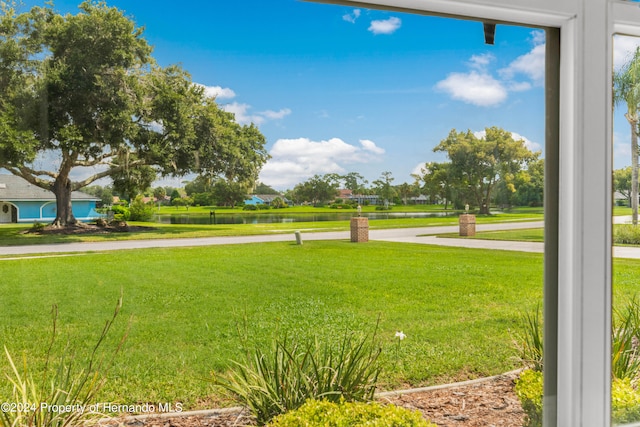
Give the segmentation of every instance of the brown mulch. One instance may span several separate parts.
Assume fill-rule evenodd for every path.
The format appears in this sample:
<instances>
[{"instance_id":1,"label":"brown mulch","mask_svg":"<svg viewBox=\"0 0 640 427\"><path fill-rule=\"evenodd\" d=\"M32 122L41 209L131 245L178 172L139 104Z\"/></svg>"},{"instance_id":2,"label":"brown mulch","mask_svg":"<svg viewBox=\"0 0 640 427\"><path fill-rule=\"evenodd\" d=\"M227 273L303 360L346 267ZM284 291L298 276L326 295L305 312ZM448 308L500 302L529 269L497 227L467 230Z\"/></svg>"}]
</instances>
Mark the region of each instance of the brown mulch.
<instances>
[{"instance_id":1,"label":"brown mulch","mask_svg":"<svg viewBox=\"0 0 640 427\"><path fill-rule=\"evenodd\" d=\"M472 427L495 427L499 426L520 427L524 425L525 415L514 391L514 383L517 375L513 373L497 377L493 379L475 384L401 395L394 397L383 399L394 404L410 409L421 411L426 419L442 427L455 427L459 426Z\"/></svg>"},{"instance_id":2,"label":"brown mulch","mask_svg":"<svg viewBox=\"0 0 640 427\"><path fill-rule=\"evenodd\" d=\"M517 374L510 373L478 383L467 385L459 385L440 389L392 395L385 394L379 401L395 404L409 409L422 411L424 418L441 427L521 427L524 423L525 415L514 392L514 381ZM255 425L247 412L202 412L198 413L188 413L178 416L167 414L157 417L149 416L128 418L123 422L128 427L234 427Z\"/></svg>"},{"instance_id":3,"label":"brown mulch","mask_svg":"<svg viewBox=\"0 0 640 427\"><path fill-rule=\"evenodd\" d=\"M99 226L94 224L80 223L63 227L58 227L49 225L42 228L25 229L24 233L30 234L51 235L84 235L88 234L101 235L115 233L136 232L156 230L154 227L138 226L131 226L122 220L121 222L113 222Z\"/></svg>"}]
</instances>

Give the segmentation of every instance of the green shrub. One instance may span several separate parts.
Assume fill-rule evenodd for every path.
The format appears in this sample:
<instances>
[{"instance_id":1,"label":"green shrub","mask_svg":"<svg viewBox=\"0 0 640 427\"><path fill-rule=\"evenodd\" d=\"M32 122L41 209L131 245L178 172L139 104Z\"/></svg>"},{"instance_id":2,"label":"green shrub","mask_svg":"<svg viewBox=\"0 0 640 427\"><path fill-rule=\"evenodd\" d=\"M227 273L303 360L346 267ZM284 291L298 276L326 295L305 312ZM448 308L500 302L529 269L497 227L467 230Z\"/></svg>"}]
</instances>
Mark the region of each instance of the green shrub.
<instances>
[{"instance_id":1,"label":"green shrub","mask_svg":"<svg viewBox=\"0 0 640 427\"><path fill-rule=\"evenodd\" d=\"M59 357L52 355L56 336L57 306L53 310L53 330L50 344L45 355L45 364L42 372L32 372L34 364L29 364L25 358L17 365L5 345L4 349L11 373L6 377L12 386L12 393L6 396L0 395L0 402L10 406L0 411L0 427L68 427L87 424L92 420L103 417L97 404L95 409L91 409L98 393L105 381L103 374L106 369L103 358L98 355L98 351L104 341L122 306L122 298L119 298L112 318L106 324L84 368L77 368L80 362L67 346Z\"/></svg>"},{"instance_id":2,"label":"green shrub","mask_svg":"<svg viewBox=\"0 0 640 427\"><path fill-rule=\"evenodd\" d=\"M256 205L248 204L243 207L243 210L248 211L253 211L258 210L258 207Z\"/></svg>"},{"instance_id":3,"label":"green shrub","mask_svg":"<svg viewBox=\"0 0 640 427\"><path fill-rule=\"evenodd\" d=\"M271 203L271 207L274 209L278 209L287 208L288 206L282 198L278 197L276 197Z\"/></svg>"},{"instance_id":4,"label":"green shrub","mask_svg":"<svg viewBox=\"0 0 640 427\"><path fill-rule=\"evenodd\" d=\"M629 378L613 380L611 393L612 397L612 418L616 424L620 424L636 422L640 420L640 393L633 387Z\"/></svg>"},{"instance_id":5,"label":"green shrub","mask_svg":"<svg viewBox=\"0 0 640 427\"><path fill-rule=\"evenodd\" d=\"M258 210L267 210L271 209L271 206L266 204L258 204L256 205Z\"/></svg>"},{"instance_id":6,"label":"green shrub","mask_svg":"<svg viewBox=\"0 0 640 427\"><path fill-rule=\"evenodd\" d=\"M132 221L150 221L155 213L155 208L153 204L147 204L143 202L142 196L137 196L130 206L129 211L130 212L129 219Z\"/></svg>"},{"instance_id":7,"label":"green shrub","mask_svg":"<svg viewBox=\"0 0 640 427\"><path fill-rule=\"evenodd\" d=\"M44 229L46 227L45 224L38 222L34 222L32 226L32 230L35 231L40 231Z\"/></svg>"},{"instance_id":8,"label":"green shrub","mask_svg":"<svg viewBox=\"0 0 640 427\"><path fill-rule=\"evenodd\" d=\"M128 221L130 218L130 212L129 208L121 205L113 205L111 208L112 213L113 212L115 221Z\"/></svg>"},{"instance_id":9,"label":"green shrub","mask_svg":"<svg viewBox=\"0 0 640 427\"><path fill-rule=\"evenodd\" d=\"M372 337L358 337L353 333L347 332L335 350L329 343L320 344L317 339L302 344L293 339L287 339L275 342L270 350L266 352L259 347L251 352L247 352L247 360L243 363L234 362L235 370L225 377L215 378L214 383L232 392L241 403L249 407L260 425L267 423L275 416L300 407L309 399L324 399L335 403L343 399L349 401L367 401L373 399L380 370L378 360L381 350L377 345L375 332Z\"/></svg>"},{"instance_id":10,"label":"green shrub","mask_svg":"<svg viewBox=\"0 0 640 427\"><path fill-rule=\"evenodd\" d=\"M329 426L342 427L357 427L364 426L387 427L427 427L436 425L424 420L421 413L393 405L385 405L375 402L364 403L360 402L336 402L309 400L299 408L278 416L270 423L268 427L325 427Z\"/></svg>"},{"instance_id":11,"label":"green shrub","mask_svg":"<svg viewBox=\"0 0 640 427\"><path fill-rule=\"evenodd\" d=\"M614 244L621 244L640 245L640 227L629 224L615 226L614 231Z\"/></svg>"},{"instance_id":12,"label":"green shrub","mask_svg":"<svg viewBox=\"0 0 640 427\"><path fill-rule=\"evenodd\" d=\"M542 412L543 390L543 375L541 371L527 369L522 372L516 382L515 391L521 403L523 409L526 415L525 427L538 427L542 426Z\"/></svg>"},{"instance_id":13,"label":"green shrub","mask_svg":"<svg viewBox=\"0 0 640 427\"><path fill-rule=\"evenodd\" d=\"M525 427L538 427L542 425L543 378L542 372L531 370L526 370L521 373L519 378L516 383L515 391L527 416ZM611 392L612 398L612 416L613 424L622 424L640 421L640 392L633 387L629 378L621 379L613 379Z\"/></svg>"}]
</instances>

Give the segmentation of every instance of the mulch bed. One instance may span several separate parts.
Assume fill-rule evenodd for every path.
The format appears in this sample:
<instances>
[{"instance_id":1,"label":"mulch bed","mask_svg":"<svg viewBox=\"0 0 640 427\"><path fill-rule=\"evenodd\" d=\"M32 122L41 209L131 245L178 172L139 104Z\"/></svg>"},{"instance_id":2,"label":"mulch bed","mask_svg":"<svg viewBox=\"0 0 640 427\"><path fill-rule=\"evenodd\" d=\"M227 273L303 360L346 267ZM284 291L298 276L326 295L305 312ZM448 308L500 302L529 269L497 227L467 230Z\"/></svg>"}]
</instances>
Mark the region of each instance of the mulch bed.
<instances>
[{"instance_id":1,"label":"mulch bed","mask_svg":"<svg viewBox=\"0 0 640 427\"><path fill-rule=\"evenodd\" d=\"M42 228L34 228L25 230L24 233L46 235L85 235L89 234L98 235L117 233L134 232L138 232L155 230L156 228L152 227L138 226L131 226L127 223L122 221L118 222L104 223L100 226L92 224L80 223L71 226L57 227L49 225Z\"/></svg>"},{"instance_id":2,"label":"mulch bed","mask_svg":"<svg viewBox=\"0 0 640 427\"><path fill-rule=\"evenodd\" d=\"M385 393L379 400L422 412L424 418L442 427L522 427L526 417L514 392L514 382L517 374L510 373L481 382L465 385L457 385L450 387L405 393ZM120 421L127 427L228 427L251 426L255 424L247 411L239 412L220 411L202 411L180 415L168 414L157 416L130 417Z\"/></svg>"}]
</instances>

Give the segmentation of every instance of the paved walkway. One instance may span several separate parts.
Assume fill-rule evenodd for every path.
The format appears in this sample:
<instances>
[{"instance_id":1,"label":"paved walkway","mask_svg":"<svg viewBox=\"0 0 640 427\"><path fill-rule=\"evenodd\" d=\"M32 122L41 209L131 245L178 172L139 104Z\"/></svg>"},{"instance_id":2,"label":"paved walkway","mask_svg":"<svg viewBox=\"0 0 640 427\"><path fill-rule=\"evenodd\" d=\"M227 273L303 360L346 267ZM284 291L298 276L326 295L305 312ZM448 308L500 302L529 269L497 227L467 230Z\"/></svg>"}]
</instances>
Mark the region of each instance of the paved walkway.
<instances>
[{"instance_id":1,"label":"paved walkway","mask_svg":"<svg viewBox=\"0 0 640 427\"><path fill-rule=\"evenodd\" d=\"M8 246L0 247L0 255L58 254L63 253L93 251L97 252L128 249L159 248L237 244L290 241L295 242L295 233L266 235L170 239L134 240L102 242L90 242L19 246ZM457 233L460 229L456 226L450 226L370 230L368 239L394 242L428 244L446 246L542 253L544 244L537 242L524 242L471 239L439 238L436 234ZM476 224L476 232L488 231L539 228L543 227L543 221L522 222L487 224ZM306 233L302 231L302 241L329 240L350 240L350 231L332 232L320 232ZM614 247L614 257L640 259L640 248L630 247ZM615 222L626 222L626 218L617 218Z\"/></svg>"},{"instance_id":2,"label":"paved walkway","mask_svg":"<svg viewBox=\"0 0 640 427\"><path fill-rule=\"evenodd\" d=\"M113 250L170 247L201 246L289 241L295 242L295 233L266 235L218 237L138 240L130 240L99 242L83 242L19 246L8 246L0 247L0 255L13 255L97 251L109 251ZM370 230L369 235L370 240L378 240L419 243L432 243L428 238L419 236L429 234L457 233L458 225L450 226ZM330 232L312 232L306 233L302 231L302 241L325 240L350 240L350 231ZM490 230L500 230L520 228L538 228L543 226L543 222L529 222L525 223L503 223L477 226L477 231ZM466 242L471 241L464 239L437 239L441 240L450 240Z\"/></svg>"}]
</instances>

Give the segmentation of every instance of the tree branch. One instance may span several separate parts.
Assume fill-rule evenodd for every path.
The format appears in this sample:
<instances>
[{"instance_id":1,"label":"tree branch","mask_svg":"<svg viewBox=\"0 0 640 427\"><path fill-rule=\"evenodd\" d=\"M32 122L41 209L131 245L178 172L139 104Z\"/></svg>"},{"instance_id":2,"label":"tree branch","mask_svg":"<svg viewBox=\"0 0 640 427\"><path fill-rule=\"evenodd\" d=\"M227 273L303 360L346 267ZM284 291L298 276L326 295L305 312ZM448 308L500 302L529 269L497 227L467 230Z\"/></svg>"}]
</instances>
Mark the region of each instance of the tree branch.
<instances>
[{"instance_id":1,"label":"tree branch","mask_svg":"<svg viewBox=\"0 0 640 427\"><path fill-rule=\"evenodd\" d=\"M23 173L32 175L35 177L43 175L47 176L53 179L57 179L57 174L53 172L44 170L36 170L29 167L28 166L20 165L21 166L16 166L15 169L20 171L20 175L21 174ZM46 182L48 181L44 181L42 182Z\"/></svg>"},{"instance_id":2,"label":"tree branch","mask_svg":"<svg viewBox=\"0 0 640 427\"><path fill-rule=\"evenodd\" d=\"M51 191L52 190L53 182L44 180L37 177L36 175L43 175L46 173L40 173L40 171L34 171L27 167L23 166L13 167L5 166L5 170L6 169L14 175L20 177L24 179L31 184L43 189ZM45 174L51 176L51 173L47 173ZM52 178L56 178L53 175Z\"/></svg>"},{"instance_id":3,"label":"tree branch","mask_svg":"<svg viewBox=\"0 0 640 427\"><path fill-rule=\"evenodd\" d=\"M112 175L113 173L121 171L125 169L124 165L111 168L93 175L81 181L77 181L72 183L72 191L78 190L98 180ZM146 164L143 160L138 160L130 163L125 167L137 166Z\"/></svg>"},{"instance_id":4,"label":"tree branch","mask_svg":"<svg viewBox=\"0 0 640 427\"><path fill-rule=\"evenodd\" d=\"M101 163L106 159L116 156L118 154L114 151L110 151L110 152L102 154L103 155L99 156L92 160L86 160L88 159L81 160L77 160L74 162L74 166L78 166L89 167L96 166L100 164L104 164L105 163Z\"/></svg>"}]
</instances>

